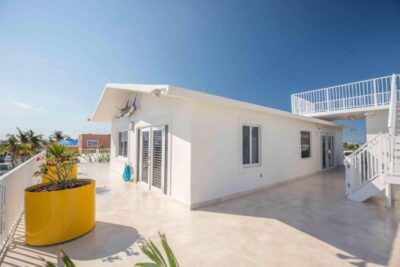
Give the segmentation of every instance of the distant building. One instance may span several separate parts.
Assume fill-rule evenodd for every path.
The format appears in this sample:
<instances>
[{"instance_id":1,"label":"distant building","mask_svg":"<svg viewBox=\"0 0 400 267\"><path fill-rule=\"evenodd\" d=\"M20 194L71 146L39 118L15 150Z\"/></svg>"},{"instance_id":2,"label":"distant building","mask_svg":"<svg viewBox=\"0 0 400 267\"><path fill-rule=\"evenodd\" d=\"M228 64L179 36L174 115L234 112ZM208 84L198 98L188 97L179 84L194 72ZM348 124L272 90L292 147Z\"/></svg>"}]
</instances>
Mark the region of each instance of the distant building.
<instances>
[{"instance_id":1,"label":"distant building","mask_svg":"<svg viewBox=\"0 0 400 267\"><path fill-rule=\"evenodd\" d=\"M111 134L82 134L78 136L78 148L80 152L84 149L93 149L100 148L109 149L110 147Z\"/></svg>"},{"instance_id":2,"label":"distant building","mask_svg":"<svg viewBox=\"0 0 400 267\"><path fill-rule=\"evenodd\" d=\"M71 139L63 139L59 141L59 143L70 148L76 148L74 149L78 148L78 141L77 139L73 139L69 138Z\"/></svg>"}]
</instances>

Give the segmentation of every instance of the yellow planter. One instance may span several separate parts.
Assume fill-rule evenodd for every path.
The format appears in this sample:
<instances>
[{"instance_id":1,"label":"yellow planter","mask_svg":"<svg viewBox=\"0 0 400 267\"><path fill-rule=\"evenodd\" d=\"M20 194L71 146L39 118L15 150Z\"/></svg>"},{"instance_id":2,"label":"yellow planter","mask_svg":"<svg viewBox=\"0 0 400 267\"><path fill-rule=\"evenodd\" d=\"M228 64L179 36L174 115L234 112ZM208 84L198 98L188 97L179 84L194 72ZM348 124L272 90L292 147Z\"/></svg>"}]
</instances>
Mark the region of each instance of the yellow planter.
<instances>
[{"instance_id":1,"label":"yellow planter","mask_svg":"<svg viewBox=\"0 0 400 267\"><path fill-rule=\"evenodd\" d=\"M57 175L56 177L55 172L56 167L54 166L48 166L49 170L47 174L49 176L53 179L57 180ZM78 170L78 164L74 164L72 168L71 175L73 178L77 178L78 173L77 168ZM41 178L41 183L46 183L51 181L49 180L43 176Z\"/></svg>"},{"instance_id":2,"label":"yellow planter","mask_svg":"<svg viewBox=\"0 0 400 267\"><path fill-rule=\"evenodd\" d=\"M76 238L83 235L93 229L95 225L95 180L89 179L78 179L84 181L90 181L90 184L76 188L47 192L30 192L30 190L43 184L32 186L25 189L25 240L27 244L34 246L40 246L56 244Z\"/></svg>"}]
</instances>

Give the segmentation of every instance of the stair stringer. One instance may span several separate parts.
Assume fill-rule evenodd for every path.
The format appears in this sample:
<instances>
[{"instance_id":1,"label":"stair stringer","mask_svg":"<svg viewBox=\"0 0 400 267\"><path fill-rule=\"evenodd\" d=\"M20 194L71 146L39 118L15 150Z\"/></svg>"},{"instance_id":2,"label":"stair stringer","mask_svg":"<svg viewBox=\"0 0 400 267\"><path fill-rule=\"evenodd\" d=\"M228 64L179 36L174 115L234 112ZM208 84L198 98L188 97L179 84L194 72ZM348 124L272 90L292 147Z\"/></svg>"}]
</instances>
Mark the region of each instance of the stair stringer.
<instances>
[{"instance_id":1,"label":"stair stringer","mask_svg":"<svg viewBox=\"0 0 400 267\"><path fill-rule=\"evenodd\" d=\"M386 181L385 175L383 174L379 176L378 176L362 186L356 190L348 196L348 199L359 202L363 202L369 198L374 196L385 189Z\"/></svg>"}]
</instances>

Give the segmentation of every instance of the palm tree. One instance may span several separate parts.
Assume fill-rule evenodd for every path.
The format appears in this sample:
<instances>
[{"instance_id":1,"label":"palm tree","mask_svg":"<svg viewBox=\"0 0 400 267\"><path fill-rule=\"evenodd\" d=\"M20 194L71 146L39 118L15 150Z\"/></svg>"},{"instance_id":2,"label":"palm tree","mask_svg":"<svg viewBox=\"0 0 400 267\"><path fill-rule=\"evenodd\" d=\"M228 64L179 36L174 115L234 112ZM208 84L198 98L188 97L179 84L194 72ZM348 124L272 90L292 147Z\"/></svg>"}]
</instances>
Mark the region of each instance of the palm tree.
<instances>
[{"instance_id":1,"label":"palm tree","mask_svg":"<svg viewBox=\"0 0 400 267\"><path fill-rule=\"evenodd\" d=\"M11 155L11 162L14 168L18 163L20 161L24 161L30 158L34 154L38 152L42 148L44 143L42 139L42 135L36 135L33 130L23 131L19 128L17 128L18 132L17 134L8 134L7 139L4 144L0 147L0 155L10 153Z\"/></svg>"},{"instance_id":2,"label":"palm tree","mask_svg":"<svg viewBox=\"0 0 400 267\"><path fill-rule=\"evenodd\" d=\"M18 161L19 158L24 154L25 150L17 137L13 134L8 134L7 137L7 139L3 147L1 148L3 149L2 154L10 153L11 155L11 162L13 167L15 167L17 165Z\"/></svg>"},{"instance_id":3,"label":"palm tree","mask_svg":"<svg viewBox=\"0 0 400 267\"><path fill-rule=\"evenodd\" d=\"M22 144L27 144L29 142L29 138L28 137L27 132L25 132L21 130L19 130L21 129L17 127L18 133L16 136Z\"/></svg>"},{"instance_id":4,"label":"palm tree","mask_svg":"<svg viewBox=\"0 0 400 267\"><path fill-rule=\"evenodd\" d=\"M51 134L49 138L51 142L53 140L54 140L58 142L64 139L66 139L70 138L66 135L62 133L64 132L60 131L56 130L57 131L54 131L52 135Z\"/></svg>"},{"instance_id":5,"label":"palm tree","mask_svg":"<svg viewBox=\"0 0 400 267\"><path fill-rule=\"evenodd\" d=\"M32 152L36 152L43 147L44 142L43 141L43 135L36 135L34 131L33 130L29 130L24 133L27 135L28 141L31 147L32 151Z\"/></svg>"}]
</instances>

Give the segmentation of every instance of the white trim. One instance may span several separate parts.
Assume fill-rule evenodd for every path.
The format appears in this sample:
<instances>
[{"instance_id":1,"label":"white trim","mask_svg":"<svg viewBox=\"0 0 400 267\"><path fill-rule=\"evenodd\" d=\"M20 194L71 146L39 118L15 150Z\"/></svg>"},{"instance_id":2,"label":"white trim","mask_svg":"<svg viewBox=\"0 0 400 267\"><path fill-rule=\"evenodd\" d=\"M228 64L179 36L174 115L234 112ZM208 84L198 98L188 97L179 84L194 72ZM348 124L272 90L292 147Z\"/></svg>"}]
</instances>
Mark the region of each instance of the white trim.
<instances>
[{"instance_id":1,"label":"white trim","mask_svg":"<svg viewBox=\"0 0 400 267\"><path fill-rule=\"evenodd\" d=\"M261 136L262 128L260 124L248 123L242 123L241 122L239 132L240 130L240 141L239 139L240 145L240 165L242 169L243 169L262 166L261 151L262 151L261 142L262 137ZM248 164L244 164L243 161L243 127L246 127L245 126L249 127L249 144L250 152L249 157L250 163ZM252 133L251 129L253 128L258 128L258 163L252 163L252 139L251 137Z\"/></svg>"},{"instance_id":2,"label":"white trim","mask_svg":"<svg viewBox=\"0 0 400 267\"><path fill-rule=\"evenodd\" d=\"M130 146L129 139L129 130L125 130L121 131L117 131L117 146L118 144L117 150L117 154L116 152L117 157L121 157L127 159L128 159L129 151L129 144ZM123 150L121 155L120 151L121 153L120 148L121 138L119 137L126 132L126 155L123 154Z\"/></svg>"},{"instance_id":3,"label":"white trim","mask_svg":"<svg viewBox=\"0 0 400 267\"><path fill-rule=\"evenodd\" d=\"M138 152L137 163L136 163L139 170L137 177L137 182L146 186L149 191L159 192L161 194L170 195L170 159L171 158L170 153L171 150L169 137L170 135L170 130L166 131L168 124L163 124L159 125L152 125L137 127L138 138L137 138L136 142L138 142L137 147ZM163 155L164 159L164 164L162 172L161 183L161 188L156 188L158 187L152 185L153 165L153 130L162 130L164 135ZM142 175L141 174L142 170L141 161L141 144L141 133L148 130L149 134L150 166L149 168L148 183L146 183L141 180ZM165 151L165 142L167 142L167 151ZM167 161L167 165L165 165L165 158ZM167 183L167 188L165 184L165 183ZM167 135L164 134L167 133Z\"/></svg>"},{"instance_id":4,"label":"white trim","mask_svg":"<svg viewBox=\"0 0 400 267\"><path fill-rule=\"evenodd\" d=\"M106 84L105 88L96 107L95 111L92 117L92 121L104 122L108 122L113 119L115 114L110 114L113 112L118 112L118 109L110 106L110 103L106 103L108 97L112 100L117 99L121 101L120 105L126 103L126 98L128 93L136 92L138 93L151 94L156 89L160 89L161 93L160 97L177 97L183 99L197 101L210 104L225 105L233 106L238 108L249 109L255 111L263 112L280 116L311 122L342 128L343 126L327 121L295 114L285 111L245 102L223 97L177 87L169 85L134 84ZM101 116L102 109L106 109L106 115ZM119 103L112 103L118 107Z\"/></svg>"},{"instance_id":5,"label":"white trim","mask_svg":"<svg viewBox=\"0 0 400 267\"><path fill-rule=\"evenodd\" d=\"M312 158L313 156L313 145L312 143L313 139L312 134L312 130L308 129L300 129L299 133L300 135L300 142L299 146L300 150L300 159L303 160L307 160ZM310 146L310 156L308 157L304 157L303 159L302 154L301 145L302 147L301 140L301 133L303 132L307 132L309 133L310 141L309 140Z\"/></svg>"},{"instance_id":6,"label":"white trim","mask_svg":"<svg viewBox=\"0 0 400 267\"><path fill-rule=\"evenodd\" d=\"M320 141L321 159L321 163L320 165L322 170L328 170L337 167L336 165L335 154L335 145L336 143L335 138L335 134L332 132L327 131L323 131L321 132L320 133ZM326 161L325 163L326 165L324 169L323 164L323 154L324 154L322 142L324 136L327 137L332 137L332 142L333 140L332 146L333 156L331 157L333 161L333 166L329 167L328 164L328 160L327 156L325 159ZM328 139L325 140L327 141L326 145L328 145Z\"/></svg>"}]
</instances>

